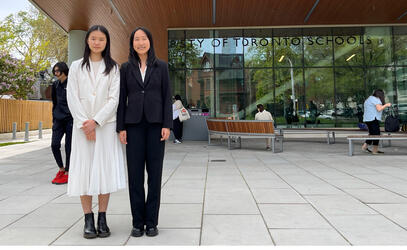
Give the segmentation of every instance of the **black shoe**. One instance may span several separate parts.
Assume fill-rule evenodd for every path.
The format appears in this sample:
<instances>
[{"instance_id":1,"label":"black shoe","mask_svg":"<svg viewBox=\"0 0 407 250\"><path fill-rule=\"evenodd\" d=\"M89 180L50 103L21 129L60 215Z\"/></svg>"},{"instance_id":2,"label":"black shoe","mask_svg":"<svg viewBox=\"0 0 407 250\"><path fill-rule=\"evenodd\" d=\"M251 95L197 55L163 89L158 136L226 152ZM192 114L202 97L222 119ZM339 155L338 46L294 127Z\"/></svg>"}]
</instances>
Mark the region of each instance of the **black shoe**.
<instances>
[{"instance_id":1,"label":"black shoe","mask_svg":"<svg viewBox=\"0 0 407 250\"><path fill-rule=\"evenodd\" d=\"M151 228L147 228L146 231L146 235L150 237L153 237L158 235L158 231L157 227L149 227Z\"/></svg>"},{"instance_id":2,"label":"black shoe","mask_svg":"<svg viewBox=\"0 0 407 250\"><path fill-rule=\"evenodd\" d=\"M99 212L98 215L97 227L97 231L98 237L105 238L110 236L110 230L108 226L107 227L106 216L106 212Z\"/></svg>"},{"instance_id":3,"label":"black shoe","mask_svg":"<svg viewBox=\"0 0 407 250\"><path fill-rule=\"evenodd\" d=\"M144 229L133 227L131 232L131 236L134 237L139 237L143 236L144 232Z\"/></svg>"},{"instance_id":4,"label":"black shoe","mask_svg":"<svg viewBox=\"0 0 407 250\"><path fill-rule=\"evenodd\" d=\"M89 214L85 214L85 219L84 232L83 237L87 239L97 238L97 233L95 227L94 218L94 214L92 213L87 213Z\"/></svg>"}]
</instances>

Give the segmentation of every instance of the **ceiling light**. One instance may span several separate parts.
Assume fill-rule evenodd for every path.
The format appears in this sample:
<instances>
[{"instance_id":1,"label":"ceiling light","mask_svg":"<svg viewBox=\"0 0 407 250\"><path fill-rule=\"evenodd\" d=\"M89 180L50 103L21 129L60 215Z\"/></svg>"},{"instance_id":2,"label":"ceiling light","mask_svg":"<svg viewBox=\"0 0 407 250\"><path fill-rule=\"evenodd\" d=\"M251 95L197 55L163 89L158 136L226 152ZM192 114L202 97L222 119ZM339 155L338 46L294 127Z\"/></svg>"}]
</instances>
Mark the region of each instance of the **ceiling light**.
<instances>
[{"instance_id":1,"label":"ceiling light","mask_svg":"<svg viewBox=\"0 0 407 250\"><path fill-rule=\"evenodd\" d=\"M347 58L346 61L350 61L355 55L356 54L353 54Z\"/></svg>"},{"instance_id":2,"label":"ceiling light","mask_svg":"<svg viewBox=\"0 0 407 250\"><path fill-rule=\"evenodd\" d=\"M284 59L284 55L282 55L279 60L278 62L280 62Z\"/></svg>"}]
</instances>

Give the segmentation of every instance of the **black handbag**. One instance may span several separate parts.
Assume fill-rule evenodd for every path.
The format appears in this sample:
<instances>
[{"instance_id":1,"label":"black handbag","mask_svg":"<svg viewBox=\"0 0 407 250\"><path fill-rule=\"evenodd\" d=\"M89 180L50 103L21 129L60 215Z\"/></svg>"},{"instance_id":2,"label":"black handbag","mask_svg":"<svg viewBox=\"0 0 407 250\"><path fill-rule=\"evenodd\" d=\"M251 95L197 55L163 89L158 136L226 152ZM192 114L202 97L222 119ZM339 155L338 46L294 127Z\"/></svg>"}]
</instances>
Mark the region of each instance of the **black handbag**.
<instances>
[{"instance_id":1,"label":"black handbag","mask_svg":"<svg viewBox=\"0 0 407 250\"><path fill-rule=\"evenodd\" d=\"M385 122L385 131L388 132L398 132L400 129L400 122L398 116L394 110L393 106L390 110L390 114L386 117Z\"/></svg>"}]
</instances>

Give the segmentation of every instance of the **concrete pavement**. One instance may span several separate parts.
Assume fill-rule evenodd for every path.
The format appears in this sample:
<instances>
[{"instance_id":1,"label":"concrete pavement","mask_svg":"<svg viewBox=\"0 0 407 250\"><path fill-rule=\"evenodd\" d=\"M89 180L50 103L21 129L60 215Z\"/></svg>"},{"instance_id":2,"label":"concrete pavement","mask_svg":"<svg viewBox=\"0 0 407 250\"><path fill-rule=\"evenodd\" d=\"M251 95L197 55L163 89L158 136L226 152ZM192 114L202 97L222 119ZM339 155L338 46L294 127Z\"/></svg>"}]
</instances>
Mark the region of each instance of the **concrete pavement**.
<instances>
[{"instance_id":1,"label":"concrete pavement","mask_svg":"<svg viewBox=\"0 0 407 250\"><path fill-rule=\"evenodd\" d=\"M57 171L50 147L50 137L45 135L45 139L23 144L0 147L0 245L204 245L407 245L407 147L400 143L393 143L393 147L384 149L385 155L374 156L363 153L357 148L353 157L347 157L347 145L344 139L337 139L337 144L327 145L324 138L287 139L284 144L284 152L274 154L265 150L265 141L261 139L243 140L243 149L228 150L225 145L207 146L207 142L194 142L188 141L178 145L167 142L163 175L159 230L160 234L153 238L146 237L134 238L129 236L131 228L131 215L127 189L112 194L107 214L108 224L112 232L110 238L86 240L82 237L83 219L79 198L66 196L66 185L54 185L50 183ZM97 212L97 200L94 199L94 211Z\"/></svg>"}]
</instances>

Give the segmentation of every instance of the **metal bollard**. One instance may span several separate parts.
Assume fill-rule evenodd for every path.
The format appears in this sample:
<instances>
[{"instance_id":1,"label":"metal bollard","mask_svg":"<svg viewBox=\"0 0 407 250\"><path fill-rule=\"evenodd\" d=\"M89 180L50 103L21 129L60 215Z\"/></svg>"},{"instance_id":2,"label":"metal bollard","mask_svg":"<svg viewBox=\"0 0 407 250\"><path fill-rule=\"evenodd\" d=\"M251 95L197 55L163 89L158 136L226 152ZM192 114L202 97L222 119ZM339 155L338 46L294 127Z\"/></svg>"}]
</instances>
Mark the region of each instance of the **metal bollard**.
<instances>
[{"instance_id":1,"label":"metal bollard","mask_svg":"<svg viewBox=\"0 0 407 250\"><path fill-rule=\"evenodd\" d=\"M25 134L24 141L27 142L29 141L29 122L26 122L25 125Z\"/></svg>"},{"instance_id":2,"label":"metal bollard","mask_svg":"<svg viewBox=\"0 0 407 250\"><path fill-rule=\"evenodd\" d=\"M39 121L39 123L38 130L39 130L38 134L38 138L41 139L43 138L42 133L42 121Z\"/></svg>"},{"instance_id":3,"label":"metal bollard","mask_svg":"<svg viewBox=\"0 0 407 250\"><path fill-rule=\"evenodd\" d=\"M17 127L17 123L15 122L13 122L12 127L12 139L15 140L16 138Z\"/></svg>"}]
</instances>

